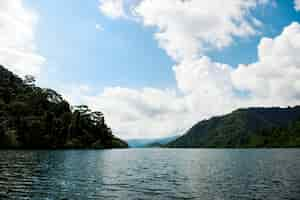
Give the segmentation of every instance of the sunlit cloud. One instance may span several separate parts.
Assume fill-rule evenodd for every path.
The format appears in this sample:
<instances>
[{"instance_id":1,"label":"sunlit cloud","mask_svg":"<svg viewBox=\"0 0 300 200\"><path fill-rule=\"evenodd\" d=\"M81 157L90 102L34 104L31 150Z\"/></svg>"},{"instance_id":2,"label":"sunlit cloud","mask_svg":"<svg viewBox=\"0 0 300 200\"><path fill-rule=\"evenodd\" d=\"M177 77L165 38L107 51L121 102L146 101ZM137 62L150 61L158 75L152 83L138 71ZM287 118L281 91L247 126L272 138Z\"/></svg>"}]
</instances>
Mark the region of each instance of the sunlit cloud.
<instances>
[{"instance_id":1,"label":"sunlit cloud","mask_svg":"<svg viewBox=\"0 0 300 200\"><path fill-rule=\"evenodd\" d=\"M38 76L42 72L42 68L46 60L45 58L38 53L35 40L35 36L36 28L38 20L38 16L35 12L24 7L22 0L1 0L0 5L0 41L1 45L0 50L0 64L4 65L14 72L20 75L32 74Z\"/></svg>"}]
</instances>

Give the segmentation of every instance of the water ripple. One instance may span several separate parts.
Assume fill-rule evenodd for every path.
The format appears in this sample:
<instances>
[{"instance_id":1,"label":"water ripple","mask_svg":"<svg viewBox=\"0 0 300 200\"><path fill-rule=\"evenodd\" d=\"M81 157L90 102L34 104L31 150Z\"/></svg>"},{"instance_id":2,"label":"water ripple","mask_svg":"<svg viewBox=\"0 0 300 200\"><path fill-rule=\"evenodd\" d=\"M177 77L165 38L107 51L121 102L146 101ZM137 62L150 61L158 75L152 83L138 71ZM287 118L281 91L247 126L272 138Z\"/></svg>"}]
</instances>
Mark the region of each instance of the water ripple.
<instances>
[{"instance_id":1,"label":"water ripple","mask_svg":"<svg viewBox=\"0 0 300 200\"><path fill-rule=\"evenodd\" d=\"M214 199L227 200L270 199L274 200L285 199L300 199L300 150L293 149L261 150L203 150L150 149L140 150L131 149L127 150L95 151L0 151L0 200L4 199L23 200L31 199L36 200L50 200L63 199L67 200L96 199L121 200L125 199L142 200L174 200L181 199L192 200L196 199L207 200Z\"/></svg>"}]
</instances>

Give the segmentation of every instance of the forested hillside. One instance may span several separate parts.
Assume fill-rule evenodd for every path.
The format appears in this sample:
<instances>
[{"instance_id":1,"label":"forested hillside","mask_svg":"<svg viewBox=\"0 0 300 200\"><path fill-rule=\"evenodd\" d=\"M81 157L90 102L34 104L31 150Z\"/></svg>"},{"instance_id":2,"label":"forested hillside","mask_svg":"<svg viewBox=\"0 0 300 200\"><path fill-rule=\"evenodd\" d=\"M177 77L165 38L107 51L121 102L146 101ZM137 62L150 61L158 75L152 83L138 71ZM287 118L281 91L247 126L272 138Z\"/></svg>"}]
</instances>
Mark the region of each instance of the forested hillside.
<instances>
[{"instance_id":1,"label":"forested hillside","mask_svg":"<svg viewBox=\"0 0 300 200\"><path fill-rule=\"evenodd\" d=\"M71 107L69 103L63 99L61 95L51 89L45 89L35 86L35 81L33 76L26 76L23 80L0 65L0 148L30 148L46 149L69 148L111 148L128 147L127 143L113 136L111 129L106 125L102 112L91 111L87 106L83 105Z\"/></svg>"},{"instance_id":2,"label":"forested hillside","mask_svg":"<svg viewBox=\"0 0 300 200\"><path fill-rule=\"evenodd\" d=\"M208 120L201 121L193 127L185 134L181 137L167 145L169 147L176 147L183 148L187 147L196 148L205 147L234 148L247 147L245 148L256 147L300 147L300 105L292 108L259 108L239 109L227 115L219 117L215 117Z\"/></svg>"}]
</instances>

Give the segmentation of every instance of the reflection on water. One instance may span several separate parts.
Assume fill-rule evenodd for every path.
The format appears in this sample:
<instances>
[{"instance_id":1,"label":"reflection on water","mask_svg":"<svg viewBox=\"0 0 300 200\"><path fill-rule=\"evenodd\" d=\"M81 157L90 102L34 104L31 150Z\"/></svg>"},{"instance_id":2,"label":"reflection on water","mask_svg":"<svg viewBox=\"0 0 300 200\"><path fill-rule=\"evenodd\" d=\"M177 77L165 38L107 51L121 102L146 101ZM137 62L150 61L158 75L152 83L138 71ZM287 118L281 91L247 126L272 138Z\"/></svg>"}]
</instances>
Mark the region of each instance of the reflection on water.
<instances>
[{"instance_id":1,"label":"reflection on water","mask_svg":"<svg viewBox=\"0 0 300 200\"><path fill-rule=\"evenodd\" d=\"M188 150L164 149L131 149L127 150L87 151L0 151L0 199L54 199L150 199L160 199L165 200L172 199L238 199L300 199L300 150L292 149L252 150L226 150L192 149Z\"/></svg>"}]
</instances>

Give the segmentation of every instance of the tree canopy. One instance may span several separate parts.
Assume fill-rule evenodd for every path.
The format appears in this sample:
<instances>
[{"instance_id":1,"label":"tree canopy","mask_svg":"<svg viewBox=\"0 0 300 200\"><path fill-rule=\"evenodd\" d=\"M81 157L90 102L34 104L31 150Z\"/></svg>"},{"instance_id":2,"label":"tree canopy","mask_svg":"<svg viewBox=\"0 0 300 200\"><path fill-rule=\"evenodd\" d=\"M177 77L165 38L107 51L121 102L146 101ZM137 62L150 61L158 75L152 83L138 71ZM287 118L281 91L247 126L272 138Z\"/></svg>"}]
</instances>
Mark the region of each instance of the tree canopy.
<instances>
[{"instance_id":1,"label":"tree canopy","mask_svg":"<svg viewBox=\"0 0 300 200\"><path fill-rule=\"evenodd\" d=\"M112 132L105 122L104 115L98 111L92 111L87 105L81 105L75 106L72 110L70 105L62 96L52 89L44 89L36 86L34 76L25 76L24 80L14 74L0 65L0 148L39 148L43 149L70 148L102 148L127 147L127 143L113 136Z\"/></svg>"}]
</instances>

